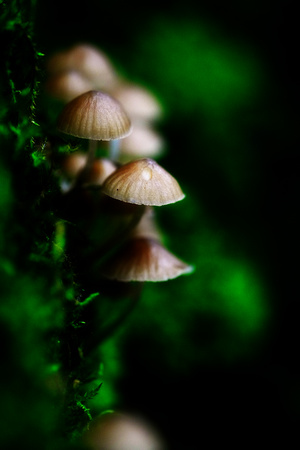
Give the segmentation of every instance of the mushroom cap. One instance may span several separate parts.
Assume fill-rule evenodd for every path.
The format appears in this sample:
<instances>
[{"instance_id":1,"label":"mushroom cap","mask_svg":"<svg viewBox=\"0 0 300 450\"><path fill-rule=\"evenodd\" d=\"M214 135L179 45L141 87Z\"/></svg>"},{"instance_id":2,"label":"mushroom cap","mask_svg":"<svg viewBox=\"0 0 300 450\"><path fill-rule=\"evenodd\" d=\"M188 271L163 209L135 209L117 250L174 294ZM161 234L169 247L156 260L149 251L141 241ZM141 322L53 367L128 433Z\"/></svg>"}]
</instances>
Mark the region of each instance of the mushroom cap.
<instances>
[{"instance_id":1,"label":"mushroom cap","mask_svg":"<svg viewBox=\"0 0 300 450\"><path fill-rule=\"evenodd\" d=\"M107 177L117 169L116 165L110 160L106 158L96 158L92 163L91 167L86 176L84 180L84 186L91 185L98 186L102 185Z\"/></svg>"},{"instance_id":2,"label":"mushroom cap","mask_svg":"<svg viewBox=\"0 0 300 450\"><path fill-rule=\"evenodd\" d=\"M106 54L98 48L91 45L82 43L83 44L76 44L65 50L54 53L47 61L47 70L49 74L56 74L63 71L70 70L74 70L79 72L91 82L93 82L94 89L107 89L117 82L118 78L114 68Z\"/></svg>"},{"instance_id":3,"label":"mushroom cap","mask_svg":"<svg viewBox=\"0 0 300 450\"><path fill-rule=\"evenodd\" d=\"M153 207L147 206L141 218L137 224L132 230L130 234L130 238L150 238L159 241L161 240L161 233L157 224L155 220L155 216Z\"/></svg>"},{"instance_id":4,"label":"mushroom cap","mask_svg":"<svg viewBox=\"0 0 300 450\"><path fill-rule=\"evenodd\" d=\"M162 450L166 448L162 437L158 431L147 421L141 417L125 413L107 412L94 419L90 422L88 430L83 433L82 440L86 447L92 450Z\"/></svg>"},{"instance_id":5,"label":"mushroom cap","mask_svg":"<svg viewBox=\"0 0 300 450\"><path fill-rule=\"evenodd\" d=\"M58 128L61 132L78 137L93 140L109 140L122 138L130 134L131 130L131 123L129 118L120 103L108 94L101 91L92 90L82 94L75 98L64 107L58 119Z\"/></svg>"},{"instance_id":6,"label":"mushroom cap","mask_svg":"<svg viewBox=\"0 0 300 450\"><path fill-rule=\"evenodd\" d=\"M142 237L129 239L110 260L105 263L105 267L102 268L102 275L107 278L124 282L135 281L143 282L146 281L164 281L175 278L183 274L192 272L193 267L185 263L170 252L159 242L155 239Z\"/></svg>"},{"instance_id":7,"label":"mushroom cap","mask_svg":"<svg viewBox=\"0 0 300 450\"><path fill-rule=\"evenodd\" d=\"M156 97L145 87L134 83L126 82L119 82L110 92L113 97L120 101L124 108L132 119L146 121L151 121L159 119L162 115L162 106Z\"/></svg>"},{"instance_id":8,"label":"mushroom cap","mask_svg":"<svg viewBox=\"0 0 300 450\"><path fill-rule=\"evenodd\" d=\"M74 152L74 153L67 154L62 160L59 171L62 176L68 179L74 179L84 167L86 164L86 160L87 158L85 153L78 152Z\"/></svg>"},{"instance_id":9,"label":"mushroom cap","mask_svg":"<svg viewBox=\"0 0 300 450\"><path fill-rule=\"evenodd\" d=\"M176 202L183 199L185 196L180 187L176 179L164 169L155 161L149 158L143 158L127 163L120 167L107 178L103 185L103 192L110 197L126 202L142 205L155 206L160 206Z\"/></svg>"},{"instance_id":10,"label":"mushroom cap","mask_svg":"<svg viewBox=\"0 0 300 450\"><path fill-rule=\"evenodd\" d=\"M134 123L133 129L131 134L123 139L120 143L120 151L121 153L120 158L122 161L125 159L129 160L130 159L146 157L156 157L160 156L165 145L164 139L162 137L151 125L143 123Z\"/></svg>"},{"instance_id":11,"label":"mushroom cap","mask_svg":"<svg viewBox=\"0 0 300 450\"><path fill-rule=\"evenodd\" d=\"M47 93L53 97L66 103L85 92L90 91L93 87L92 83L81 75L80 73L74 70L60 72L49 77L45 84L45 89Z\"/></svg>"},{"instance_id":12,"label":"mushroom cap","mask_svg":"<svg viewBox=\"0 0 300 450\"><path fill-rule=\"evenodd\" d=\"M76 181L76 178L82 176L81 182L83 187L100 186L104 183L105 180L117 167L112 161L106 158L96 158L92 161L91 165L87 170L83 172L86 167L87 161L87 153L75 152L64 157L61 163L60 168L56 173L60 176L61 188L63 192L68 192L68 191Z\"/></svg>"}]
</instances>

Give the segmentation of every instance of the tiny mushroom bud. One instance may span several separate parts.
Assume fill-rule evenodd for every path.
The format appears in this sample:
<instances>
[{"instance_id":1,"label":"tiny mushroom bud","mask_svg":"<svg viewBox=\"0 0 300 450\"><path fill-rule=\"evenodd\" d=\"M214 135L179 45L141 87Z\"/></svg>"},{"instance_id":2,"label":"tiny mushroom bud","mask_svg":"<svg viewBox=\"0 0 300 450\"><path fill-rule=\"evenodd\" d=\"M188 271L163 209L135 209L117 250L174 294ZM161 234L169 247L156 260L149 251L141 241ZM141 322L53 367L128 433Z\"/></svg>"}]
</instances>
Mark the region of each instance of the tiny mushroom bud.
<instances>
[{"instance_id":1,"label":"tiny mushroom bud","mask_svg":"<svg viewBox=\"0 0 300 450\"><path fill-rule=\"evenodd\" d=\"M59 176L60 180L60 185L62 192L66 193L71 189L76 181L76 179L81 171L82 171L86 164L87 158L86 154L81 152L73 152L75 153L68 154L63 158L61 162L60 167L57 171L57 175Z\"/></svg>"},{"instance_id":2,"label":"tiny mushroom bud","mask_svg":"<svg viewBox=\"0 0 300 450\"><path fill-rule=\"evenodd\" d=\"M60 169L57 170L57 174L60 179L60 185L62 193L66 193L72 189L76 184L79 177L83 188L101 186L109 175L116 170L117 166L110 160L106 158L95 158L86 170L87 156L85 153L75 152L64 157L61 163Z\"/></svg>"},{"instance_id":3,"label":"tiny mushroom bud","mask_svg":"<svg viewBox=\"0 0 300 450\"><path fill-rule=\"evenodd\" d=\"M62 160L60 166L59 173L62 177L67 179L68 180L74 180L79 173L84 167L86 163L86 154L81 152L72 152L74 153L67 154Z\"/></svg>"},{"instance_id":4,"label":"tiny mushroom bud","mask_svg":"<svg viewBox=\"0 0 300 450\"><path fill-rule=\"evenodd\" d=\"M91 166L90 171L86 174L86 178L87 179L83 180L84 186L101 186L104 182L107 177L116 170L117 166L110 160L106 158L96 158L93 162Z\"/></svg>"},{"instance_id":5,"label":"tiny mushroom bud","mask_svg":"<svg viewBox=\"0 0 300 450\"><path fill-rule=\"evenodd\" d=\"M177 202L185 197L176 179L165 170L155 161L149 158L144 158L127 163L120 167L107 178L102 186L103 193L111 197L122 201L135 204L153 206L159 206Z\"/></svg>"}]
</instances>

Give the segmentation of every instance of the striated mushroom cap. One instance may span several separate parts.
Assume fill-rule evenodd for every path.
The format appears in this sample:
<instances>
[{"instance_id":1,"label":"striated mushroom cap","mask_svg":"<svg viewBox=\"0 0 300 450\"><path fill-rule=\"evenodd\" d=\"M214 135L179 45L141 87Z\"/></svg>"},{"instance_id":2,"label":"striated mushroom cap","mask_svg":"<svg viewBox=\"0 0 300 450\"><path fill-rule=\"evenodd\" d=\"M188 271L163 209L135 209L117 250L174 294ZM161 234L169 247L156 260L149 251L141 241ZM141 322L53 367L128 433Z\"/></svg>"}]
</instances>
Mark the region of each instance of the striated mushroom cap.
<instances>
[{"instance_id":1,"label":"striated mushroom cap","mask_svg":"<svg viewBox=\"0 0 300 450\"><path fill-rule=\"evenodd\" d=\"M110 197L126 202L142 205L155 206L160 206L177 202L185 197L176 179L164 169L155 161L149 158L135 160L123 165L108 177L103 185L103 192Z\"/></svg>"},{"instance_id":2,"label":"striated mushroom cap","mask_svg":"<svg viewBox=\"0 0 300 450\"><path fill-rule=\"evenodd\" d=\"M110 260L106 262L102 270L102 275L107 278L123 282L136 281L142 282L147 281L157 282L158 281L165 281L193 271L193 267L187 264L168 251L161 243L154 239L144 237L135 238L129 239Z\"/></svg>"},{"instance_id":3,"label":"striated mushroom cap","mask_svg":"<svg viewBox=\"0 0 300 450\"><path fill-rule=\"evenodd\" d=\"M131 123L127 114L119 102L106 93L99 91L91 90L75 98L64 107L58 119L58 128L61 132L78 137L93 140L109 140L122 138L130 134L131 130Z\"/></svg>"}]
</instances>

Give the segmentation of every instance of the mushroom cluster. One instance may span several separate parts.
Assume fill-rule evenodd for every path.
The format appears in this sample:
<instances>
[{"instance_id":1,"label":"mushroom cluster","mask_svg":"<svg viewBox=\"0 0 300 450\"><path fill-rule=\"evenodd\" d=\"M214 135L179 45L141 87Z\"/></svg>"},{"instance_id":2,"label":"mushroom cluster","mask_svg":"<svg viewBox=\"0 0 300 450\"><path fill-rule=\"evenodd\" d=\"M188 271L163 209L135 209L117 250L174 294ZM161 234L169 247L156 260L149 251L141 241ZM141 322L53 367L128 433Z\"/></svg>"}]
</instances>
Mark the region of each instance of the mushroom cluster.
<instances>
[{"instance_id":1,"label":"mushroom cluster","mask_svg":"<svg viewBox=\"0 0 300 450\"><path fill-rule=\"evenodd\" d=\"M157 98L144 87L130 82L118 74L108 57L99 49L88 44L78 44L50 56L46 68L47 78L45 84L46 95L58 99L62 105L57 121L57 129L62 140L75 139L79 143L75 150L66 154L56 162L56 171L61 187L61 210L64 217L75 224L81 235L77 248L77 259L82 259L86 268L89 257L96 259L97 275L117 282L144 281L164 281L192 271L192 266L179 259L164 246L155 219L155 208L182 200L184 195L177 180L153 159L161 154L164 148L164 140L156 130L155 124L162 114L162 108ZM87 241L89 251L85 251Z\"/></svg>"}]
</instances>

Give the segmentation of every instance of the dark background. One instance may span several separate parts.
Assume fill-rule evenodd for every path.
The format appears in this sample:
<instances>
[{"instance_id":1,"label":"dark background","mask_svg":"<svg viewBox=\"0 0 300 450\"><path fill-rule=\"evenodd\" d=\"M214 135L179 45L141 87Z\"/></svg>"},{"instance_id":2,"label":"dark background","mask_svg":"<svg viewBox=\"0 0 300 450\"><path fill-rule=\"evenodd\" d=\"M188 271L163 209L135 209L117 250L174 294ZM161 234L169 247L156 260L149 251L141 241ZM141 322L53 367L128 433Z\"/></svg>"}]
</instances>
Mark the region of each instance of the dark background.
<instances>
[{"instance_id":1,"label":"dark background","mask_svg":"<svg viewBox=\"0 0 300 450\"><path fill-rule=\"evenodd\" d=\"M120 72L132 80L144 84L158 96L165 108L165 118L156 125L167 141L167 152L159 162L177 177L188 197L183 202L157 213L169 247L179 256L196 266L195 274L160 285L147 285L140 304L117 339L122 369L115 379L115 388L118 393L117 408L135 411L145 416L160 429L172 449L193 449L210 446L217 442L242 445L249 441L271 443L291 438L298 428L300 408L299 355L298 223L297 219L299 182L298 145L299 102L298 33L297 15L292 2L246 1L175 2L158 6L152 3L134 4L88 0L82 3L44 0L37 3L35 39L40 51L47 55L80 41L94 43L106 52ZM233 315L229 312L236 295L234 282L231 291L225 293L226 279L234 280L235 274L242 274L243 288ZM201 85L204 75L196 70L203 53L205 62L210 61L208 52L214 52L220 64L207 69L207 86ZM257 283L259 289L249 299L247 290ZM237 88L233 76L238 80L243 69L241 87ZM254 314L253 327L247 331L250 314ZM210 72L214 78L209 82Z\"/></svg>"}]
</instances>

